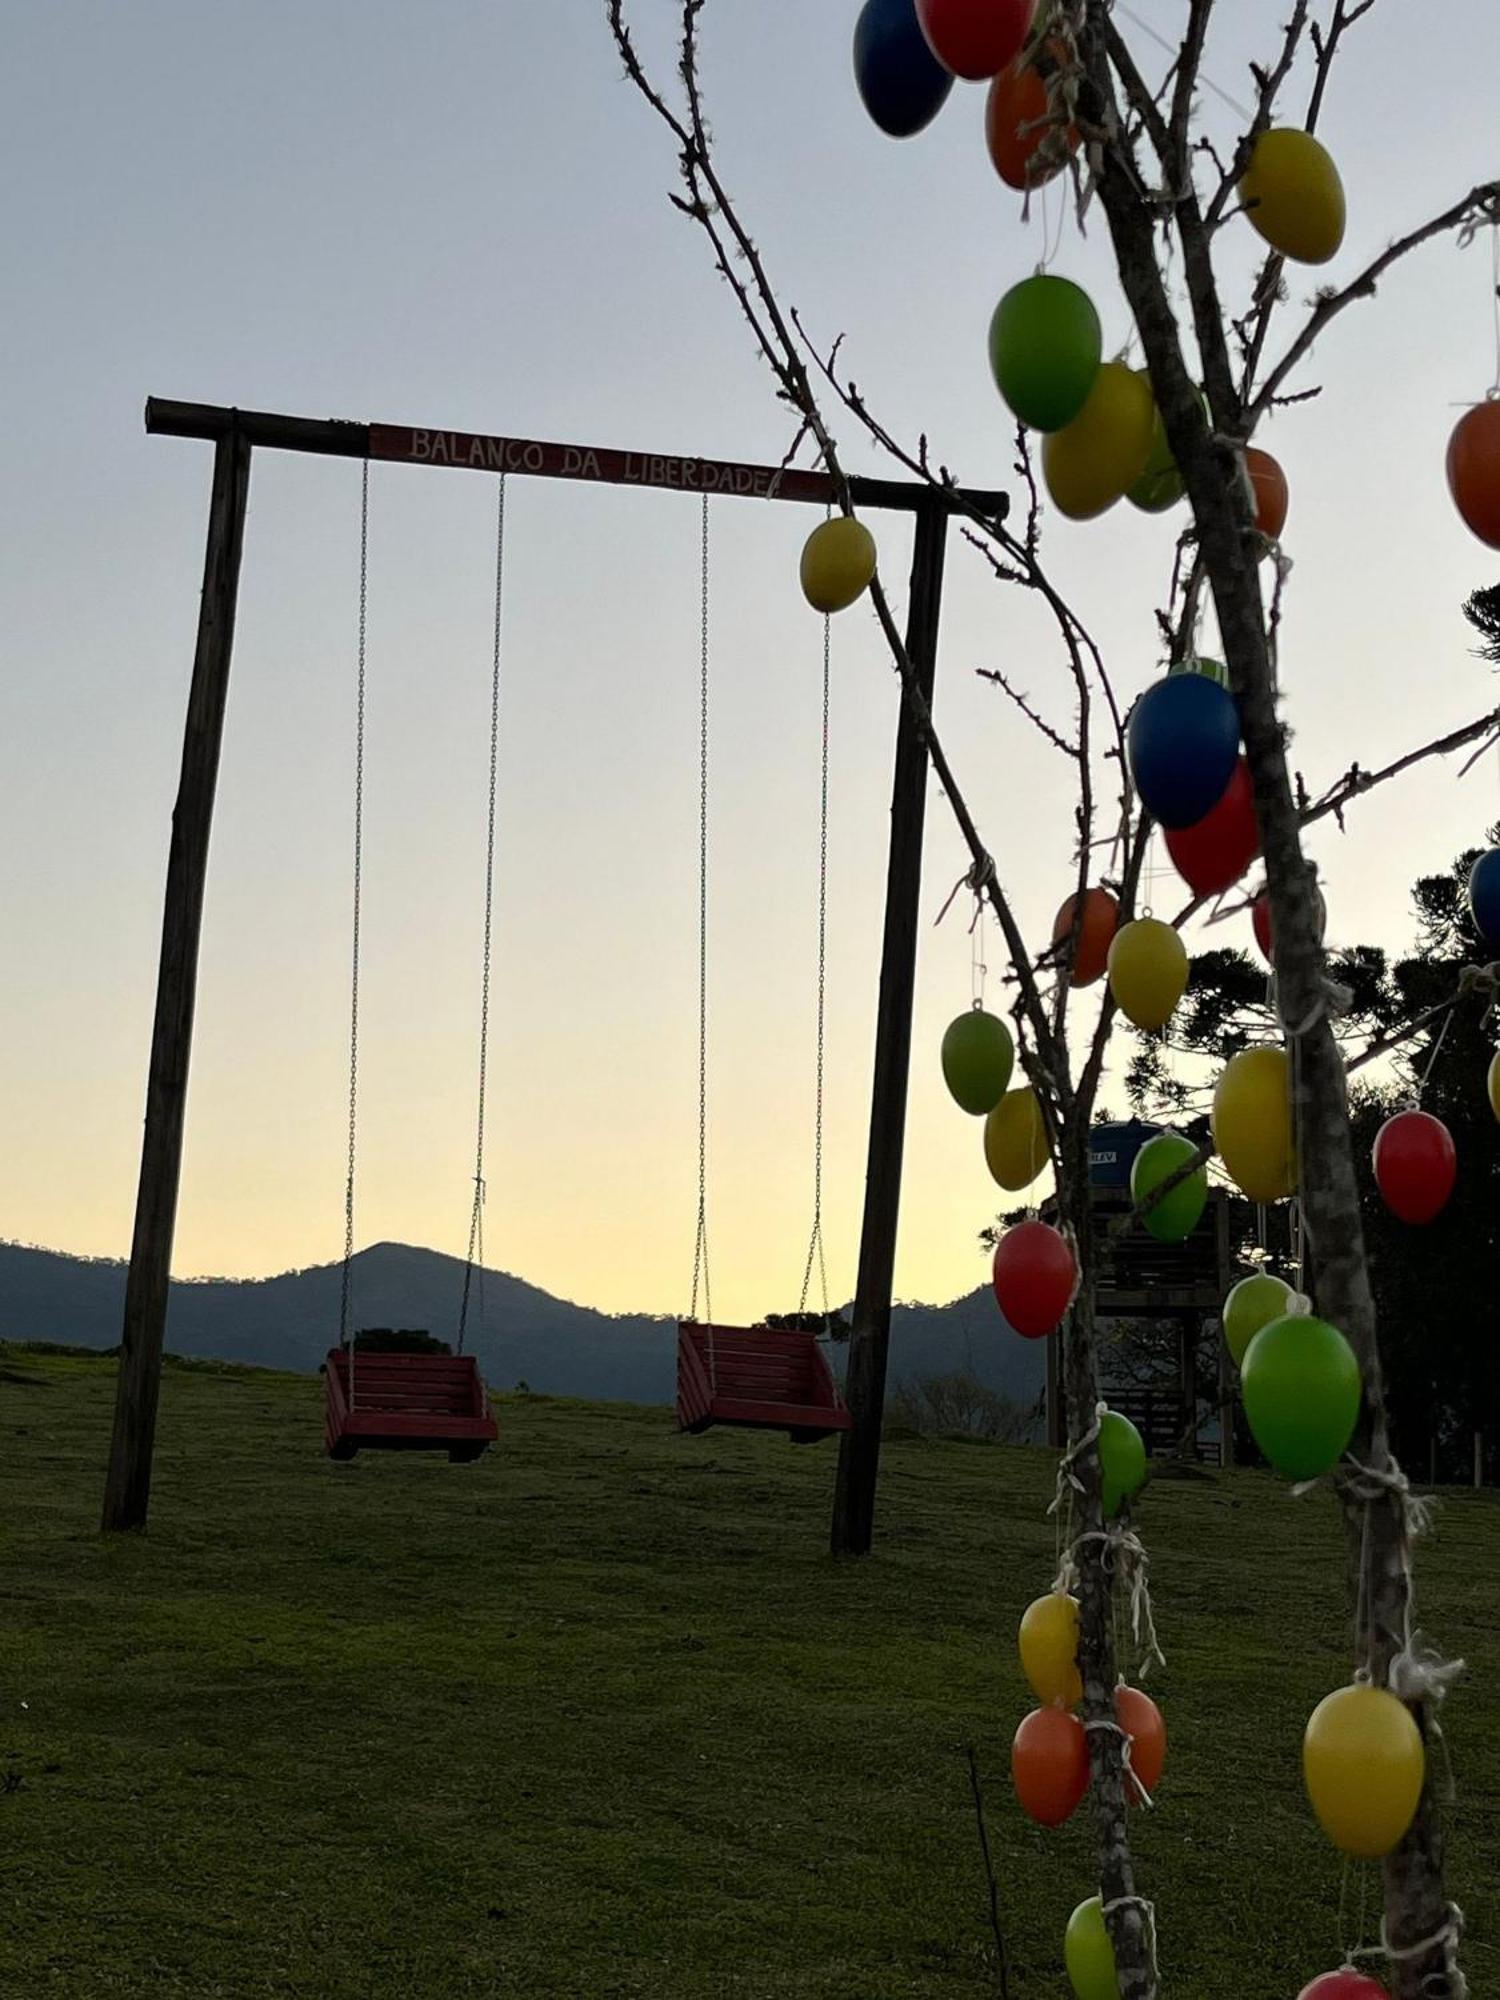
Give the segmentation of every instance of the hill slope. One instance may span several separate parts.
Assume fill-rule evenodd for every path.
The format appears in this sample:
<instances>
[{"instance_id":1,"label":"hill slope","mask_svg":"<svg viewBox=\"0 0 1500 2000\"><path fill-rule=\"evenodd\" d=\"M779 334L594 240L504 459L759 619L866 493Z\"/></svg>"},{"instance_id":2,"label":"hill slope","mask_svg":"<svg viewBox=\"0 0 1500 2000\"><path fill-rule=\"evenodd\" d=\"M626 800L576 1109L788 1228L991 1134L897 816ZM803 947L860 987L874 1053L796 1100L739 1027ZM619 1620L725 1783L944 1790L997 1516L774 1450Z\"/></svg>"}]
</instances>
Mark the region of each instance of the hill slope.
<instances>
[{"instance_id":1,"label":"hill slope","mask_svg":"<svg viewBox=\"0 0 1500 2000\"><path fill-rule=\"evenodd\" d=\"M1024 1822L1009 1794L1008 1743L1028 1700L1014 1656L1015 1622L1055 1569L1051 1456L1039 1451L892 1441L885 1455L875 1558L841 1566L823 1554L833 1453L756 1435L673 1436L664 1412L503 1398L500 1449L472 1468L390 1457L336 1468L322 1458L317 1384L263 1373L168 1367L151 1534L104 1543L95 1531L113 1381L108 1365L0 1352L0 1498L7 1612L0 1626L0 1837L6 1876L0 1993L68 2000L413 2000L627 2000L992 2000L998 1989L962 1746L975 1744L986 1789L1013 1996L1060 1996L1063 1924L1094 1881L1086 1816L1051 1834ZM1299 1738L1312 1703L1348 1677L1342 1533L1326 1492L1295 1502L1267 1476L1241 1472L1202 1484L1155 1484L1141 1506L1167 1668L1151 1678L1171 1739L1155 1813L1135 1818L1143 1890L1156 1902L1166 1994L1283 2000L1337 1961L1343 1865L1318 1833L1302 1795ZM1421 1559L1423 1630L1470 1665L1443 1718L1457 1780L1449 1885L1468 1916L1467 1967L1476 1996L1500 1991L1500 1635L1494 1616L1500 1508L1494 1495L1453 1494ZM1362 1897L1352 1881L1343 1904L1351 1937Z\"/></svg>"},{"instance_id":2,"label":"hill slope","mask_svg":"<svg viewBox=\"0 0 1500 2000\"><path fill-rule=\"evenodd\" d=\"M491 1383L602 1400L666 1403L674 1397L675 1322L645 1315L612 1316L562 1300L509 1274L493 1270L483 1273L483 1315L477 1286L471 1306L469 1343ZM308 1372L316 1369L338 1330L341 1265L328 1264L260 1280L199 1280L172 1284L166 1342L174 1352ZM81 1259L25 1246L0 1243L0 1339L59 1341L106 1348L119 1340L126 1267L120 1262ZM945 1307L898 1306L893 1319L892 1378L969 1366L987 1383L1029 1403L1040 1393L1043 1359L1032 1344L999 1337L993 1299L985 1289ZM420 1327L453 1339L462 1287L462 1262L427 1249L385 1242L358 1253L353 1264L354 1325Z\"/></svg>"}]
</instances>

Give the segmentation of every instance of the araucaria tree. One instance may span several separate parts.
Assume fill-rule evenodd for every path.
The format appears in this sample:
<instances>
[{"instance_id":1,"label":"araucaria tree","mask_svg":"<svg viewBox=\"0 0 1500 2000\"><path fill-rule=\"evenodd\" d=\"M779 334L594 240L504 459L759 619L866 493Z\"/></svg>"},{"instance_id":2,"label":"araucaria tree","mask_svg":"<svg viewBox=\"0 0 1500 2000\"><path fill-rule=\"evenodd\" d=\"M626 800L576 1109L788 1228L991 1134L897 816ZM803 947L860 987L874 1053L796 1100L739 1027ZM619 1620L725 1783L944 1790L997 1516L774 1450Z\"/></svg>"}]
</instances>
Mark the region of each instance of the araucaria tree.
<instances>
[{"instance_id":1,"label":"araucaria tree","mask_svg":"<svg viewBox=\"0 0 1500 2000\"><path fill-rule=\"evenodd\" d=\"M936 774L972 857L971 887L997 917L1009 958L1015 1037L1029 1095L1013 1115L1038 1114L1056 1178L1059 1228L1077 1275L1061 1336L1070 1439L1058 1480L1070 1530L1063 1578L1079 1601L1078 1654L1105 1950L1123 2000L1150 2000L1157 1993L1156 1918L1131 1861L1128 1736L1116 1723L1112 1593L1144 1587L1144 1552L1101 1464L1088 1142L1122 982L1080 1033L1072 1004L1132 919L1154 819L1190 891L1177 926L1242 880L1257 852L1264 864L1276 981L1275 1035L1250 1103L1253 1166L1224 1163L1248 1194L1293 1191L1313 1260L1314 1329L1335 1374L1349 1349L1348 1419L1326 1465L1268 1448L1279 1471L1328 1473L1346 1520L1358 1642L1356 1690L1392 1746L1389 1795L1359 1797L1376 1757L1349 1756L1334 1719L1318 1816L1346 1852L1384 1857L1383 1954L1401 2000L1461 2000L1459 1918L1445 1891L1438 1756L1423 1757L1451 1671L1413 1633L1411 1548L1425 1517L1390 1449L1338 1017L1345 997L1324 962L1321 898L1302 842L1306 828L1428 760L1496 740L1495 711L1373 773L1354 766L1318 797L1293 784L1278 706L1276 644L1287 571L1278 543L1286 494L1279 467L1251 441L1268 411L1311 390L1304 367L1322 330L1422 245L1500 222L1500 184L1480 185L1391 244L1348 282L1320 293L1286 335L1286 259L1322 264L1343 240L1343 189L1315 133L1342 46L1376 0L1334 0L1321 23L1296 0L1248 85L1250 115L1230 140L1207 129L1200 98L1214 0L1188 0L1180 41L1164 63L1154 35L1135 44L1111 0L866 0L856 33L856 70L867 109L890 133L909 134L939 111L953 72L992 78L987 134L996 169L1019 193L1056 176L1083 216L1102 217L1145 369L1102 361L1093 305L1058 278L1029 279L1009 294L991 332L998 384L1018 419L1019 518L966 523L1001 583L1035 593L1054 617L1072 718L1062 727L995 675L1073 773L1077 832L1070 896L1043 951L1028 945L961 780L942 749L877 570L868 594ZM676 78L656 80L639 59L623 0L606 0L608 22L629 77L673 136L681 184L672 200L704 234L790 412L794 438L844 484L834 425L854 424L961 510L957 484L921 444L905 446L806 331L719 177L702 94L698 46L707 0L682 0ZM1088 517L1126 495L1153 509L1186 502L1158 624L1184 697L1135 707L1044 566L1042 486L1062 512ZM1477 533L1500 547L1500 457L1490 403L1459 425L1448 465L1457 503ZM1214 261L1222 231L1255 228L1267 253L1248 299L1226 299ZM1199 625L1211 608L1230 693L1197 669ZM1203 1148L1137 1204L1163 1206L1202 1166ZM1100 1961L1081 1935L1074 1985L1093 2000ZM1266 1134L1286 1133L1266 1189ZM1027 431L1045 433L1039 483ZM1299 1368L1296 1328L1276 1352ZM1234 1106L1215 1129L1224 1154Z\"/></svg>"}]
</instances>

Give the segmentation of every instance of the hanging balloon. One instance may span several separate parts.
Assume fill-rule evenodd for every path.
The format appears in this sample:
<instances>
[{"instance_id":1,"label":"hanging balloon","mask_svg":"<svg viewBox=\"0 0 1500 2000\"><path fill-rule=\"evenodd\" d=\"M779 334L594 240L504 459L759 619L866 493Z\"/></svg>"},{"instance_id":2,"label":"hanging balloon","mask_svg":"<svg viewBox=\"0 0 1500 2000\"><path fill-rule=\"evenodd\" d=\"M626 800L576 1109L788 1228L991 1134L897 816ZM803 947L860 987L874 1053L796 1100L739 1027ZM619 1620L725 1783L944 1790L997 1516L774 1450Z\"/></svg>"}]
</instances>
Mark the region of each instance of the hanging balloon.
<instances>
[{"instance_id":1,"label":"hanging balloon","mask_svg":"<svg viewBox=\"0 0 1500 2000\"><path fill-rule=\"evenodd\" d=\"M1472 919L1484 942L1491 946L1500 945L1500 847L1481 854L1471 868L1468 887L1468 901Z\"/></svg>"},{"instance_id":2,"label":"hanging balloon","mask_svg":"<svg viewBox=\"0 0 1500 2000\"><path fill-rule=\"evenodd\" d=\"M1114 1952L1103 1913L1101 1897L1095 1896L1076 1907L1067 1925L1064 1948L1065 1967L1076 2000L1118 2000L1120 1990Z\"/></svg>"},{"instance_id":3,"label":"hanging balloon","mask_svg":"<svg viewBox=\"0 0 1500 2000\"><path fill-rule=\"evenodd\" d=\"M992 315L989 331L989 359L998 389L1017 420L1035 430L1048 434L1063 428L1080 414L1101 364L1102 333L1096 309L1087 293L1069 280L1039 273L1006 291Z\"/></svg>"},{"instance_id":4,"label":"hanging balloon","mask_svg":"<svg viewBox=\"0 0 1500 2000\"><path fill-rule=\"evenodd\" d=\"M1009 1086L1014 1060L1014 1045L1010 1031L1003 1021L976 1006L953 1020L945 1032L941 1048L941 1066L947 1087L960 1108L972 1115L987 1115L1000 1101Z\"/></svg>"},{"instance_id":5,"label":"hanging balloon","mask_svg":"<svg viewBox=\"0 0 1500 2000\"><path fill-rule=\"evenodd\" d=\"M1304 1778L1310 1800L1324 1832L1338 1849L1354 1858L1371 1859L1387 1855L1405 1835L1415 1814L1425 1778L1425 1753L1419 1728L1406 1706L1386 1689L1358 1683L1335 1691L1318 1704L1307 1724L1303 1749Z\"/></svg>"},{"instance_id":6,"label":"hanging balloon","mask_svg":"<svg viewBox=\"0 0 1500 2000\"><path fill-rule=\"evenodd\" d=\"M991 1175L1001 1187L1013 1192L1029 1187L1049 1163L1050 1153L1044 1119L1033 1090L1024 1086L1007 1091L987 1117L984 1132L984 1152Z\"/></svg>"},{"instance_id":7,"label":"hanging balloon","mask_svg":"<svg viewBox=\"0 0 1500 2000\"><path fill-rule=\"evenodd\" d=\"M1144 1441L1131 1420L1116 1412L1106 1411L1100 1419L1100 1433L1097 1447L1101 1465L1103 1510L1107 1519L1113 1517L1123 1503L1137 1492L1145 1481L1147 1462Z\"/></svg>"},{"instance_id":8,"label":"hanging balloon","mask_svg":"<svg viewBox=\"0 0 1500 2000\"><path fill-rule=\"evenodd\" d=\"M1200 1165L1140 1217L1147 1231L1160 1242L1181 1243L1198 1224L1207 1202L1208 1187L1206 1166ZM1199 1151L1192 1141L1174 1132L1163 1132L1147 1141L1136 1154L1131 1171L1130 1187L1132 1202L1139 1207L1151 1193L1190 1162Z\"/></svg>"},{"instance_id":9,"label":"hanging balloon","mask_svg":"<svg viewBox=\"0 0 1500 2000\"><path fill-rule=\"evenodd\" d=\"M992 78L1019 54L1031 25L1036 0L916 0L917 17L932 53L943 66L957 76L973 82Z\"/></svg>"},{"instance_id":10,"label":"hanging balloon","mask_svg":"<svg viewBox=\"0 0 1500 2000\"><path fill-rule=\"evenodd\" d=\"M1487 1075L1487 1089L1491 1110L1496 1119L1500 1121L1500 1050L1492 1058Z\"/></svg>"},{"instance_id":11,"label":"hanging balloon","mask_svg":"<svg viewBox=\"0 0 1500 2000\"><path fill-rule=\"evenodd\" d=\"M1055 1590L1032 1602L1021 1619L1018 1638L1021 1667L1038 1702L1074 1707L1082 1700L1082 1683L1077 1661L1080 1625L1078 1600Z\"/></svg>"},{"instance_id":12,"label":"hanging balloon","mask_svg":"<svg viewBox=\"0 0 1500 2000\"><path fill-rule=\"evenodd\" d=\"M1041 1707L1025 1716L1013 1740L1011 1757L1013 1781L1019 1803L1030 1818L1045 1827L1063 1825L1083 1799L1089 1784L1088 1742L1081 1721L1061 1707Z\"/></svg>"},{"instance_id":13,"label":"hanging balloon","mask_svg":"<svg viewBox=\"0 0 1500 2000\"><path fill-rule=\"evenodd\" d=\"M1094 984L1105 972L1118 918L1118 904L1113 895L1095 886L1085 893L1083 912L1074 946L1069 981L1071 987L1080 988ZM1073 927L1077 898L1068 898L1060 908L1054 922L1051 944L1064 956Z\"/></svg>"},{"instance_id":14,"label":"hanging balloon","mask_svg":"<svg viewBox=\"0 0 1500 2000\"><path fill-rule=\"evenodd\" d=\"M1226 1343L1237 1366L1241 1365L1251 1340L1264 1326L1291 1313L1297 1296L1292 1287L1270 1273L1259 1272L1240 1280L1228 1293L1223 1306L1222 1319Z\"/></svg>"},{"instance_id":15,"label":"hanging balloon","mask_svg":"<svg viewBox=\"0 0 1500 2000\"><path fill-rule=\"evenodd\" d=\"M1296 1186L1297 1175L1288 1060L1282 1048L1258 1047L1242 1051L1227 1063L1216 1086L1211 1113L1212 1137L1226 1170L1248 1198L1259 1203L1284 1199Z\"/></svg>"},{"instance_id":16,"label":"hanging balloon","mask_svg":"<svg viewBox=\"0 0 1500 2000\"><path fill-rule=\"evenodd\" d=\"M993 1263L993 1288L1003 1316L1012 1330L1026 1338L1039 1338L1052 1334L1065 1315L1077 1284L1077 1265L1070 1245L1056 1229L1038 1220L1029 1220L1007 1229L997 1245Z\"/></svg>"},{"instance_id":17,"label":"hanging balloon","mask_svg":"<svg viewBox=\"0 0 1500 2000\"><path fill-rule=\"evenodd\" d=\"M1158 412L1146 467L1126 496L1140 510L1153 514L1168 510L1184 496L1185 482L1172 453L1162 418ZM1200 390L1199 398L1207 418L1210 409L1206 397Z\"/></svg>"},{"instance_id":18,"label":"hanging balloon","mask_svg":"<svg viewBox=\"0 0 1500 2000\"><path fill-rule=\"evenodd\" d=\"M1164 425L1158 412L1145 468L1127 492L1128 501L1142 511L1154 514L1169 510L1184 496L1184 481L1171 450Z\"/></svg>"},{"instance_id":19,"label":"hanging balloon","mask_svg":"<svg viewBox=\"0 0 1500 2000\"><path fill-rule=\"evenodd\" d=\"M1127 1802L1135 1803L1143 1792L1147 1798L1154 1797L1162 1776L1166 1751L1166 1729L1160 1709L1144 1692L1122 1684L1115 1689L1114 1708L1116 1722L1129 1739L1129 1769L1138 1782L1134 1787L1126 1780Z\"/></svg>"},{"instance_id":20,"label":"hanging balloon","mask_svg":"<svg viewBox=\"0 0 1500 2000\"><path fill-rule=\"evenodd\" d=\"M1299 129L1273 128L1261 132L1255 141L1248 167L1239 185L1239 195L1253 227L1272 248L1294 261L1320 265L1335 256L1343 240L1346 216L1344 192L1339 173L1326 149L1310 134Z\"/></svg>"},{"instance_id":21,"label":"hanging balloon","mask_svg":"<svg viewBox=\"0 0 1500 2000\"><path fill-rule=\"evenodd\" d=\"M1446 470L1451 496L1465 524L1488 547L1500 549L1500 401L1488 400L1467 411L1453 430L1447 451Z\"/></svg>"},{"instance_id":22,"label":"hanging balloon","mask_svg":"<svg viewBox=\"0 0 1500 2000\"><path fill-rule=\"evenodd\" d=\"M1189 827L1165 830L1165 844L1175 869L1198 897L1222 892L1240 879L1260 852L1260 837L1254 809L1253 789L1246 760L1240 758L1219 802L1201 819Z\"/></svg>"},{"instance_id":23,"label":"hanging balloon","mask_svg":"<svg viewBox=\"0 0 1500 2000\"><path fill-rule=\"evenodd\" d=\"M1069 152L1078 149L1079 133L1071 125L1063 135L1050 121L1047 84L1024 53L1000 71L991 84L986 100L985 135L990 159L1001 179L1019 193L1042 185L1062 169Z\"/></svg>"},{"instance_id":24,"label":"hanging balloon","mask_svg":"<svg viewBox=\"0 0 1500 2000\"><path fill-rule=\"evenodd\" d=\"M918 21L914 0L865 0L855 26L853 49L854 72L859 95L869 116L880 130L894 138L914 136L932 122L951 91L955 78L933 56Z\"/></svg>"},{"instance_id":25,"label":"hanging balloon","mask_svg":"<svg viewBox=\"0 0 1500 2000\"><path fill-rule=\"evenodd\" d=\"M1296 1480L1318 1478L1333 1470L1351 1440L1359 1416L1362 1388L1359 1364L1344 1335L1325 1321L1305 1314L1273 1320L1253 1337L1241 1363L1241 1389L1247 1420L1257 1444L1278 1475Z\"/></svg>"},{"instance_id":26,"label":"hanging balloon","mask_svg":"<svg viewBox=\"0 0 1500 2000\"><path fill-rule=\"evenodd\" d=\"M1129 718L1127 741L1131 776L1146 808L1164 828L1188 828L1204 818L1222 798L1238 763L1240 733L1239 714L1233 696L1205 675L1184 674L1157 679L1137 700Z\"/></svg>"},{"instance_id":27,"label":"hanging balloon","mask_svg":"<svg viewBox=\"0 0 1500 2000\"><path fill-rule=\"evenodd\" d=\"M1387 1119L1378 1132L1373 1149L1373 1168L1377 1186L1386 1206L1403 1222L1420 1225L1432 1221L1447 1203L1455 1183L1457 1166L1454 1142L1448 1127L1436 1117L1417 1109L1408 1109Z\"/></svg>"},{"instance_id":28,"label":"hanging balloon","mask_svg":"<svg viewBox=\"0 0 1500 2000\"><path fill-rule=\"evenodd\" d=\"M1274 964L1274 939L1269 889L1265 888L1257 894L1252 904L1252 927L1257 944L1266 962ZM1317 896L1318 918L1318 936L1321 943L1326 933L1327 913L1326 901L1320 890Z\"/></svg>"},{"instance_id":29,"label":"hanging balloon","mask_svg":"<svg viewBox=\"0 0 1500 2000\"><path fill-rule=\"evenodd\" d=\"M1116 934L1109 947L1107 967L1110 992L1121 1011L1135 1027L1150 1033L1164 1026L1187 988L1189 967L1186 950L1176 929L1158 919L1146 916L1127 923Z\"/></svg>"},{"instance_id":30,"label":"hanging balloon","mask_svg":"<svg viewBox=\"0 0 1500 2000\"><path fill-rule=\"evenodd\" d=\"M1279 462L1268 452L1253 446L1245 450L1245 464L1254 497L1255 527L1270 541L1279 541L1289 510L1289 489L1285 474Z\"/></svg>"},{"instance_id":31,"label":"hanging balloon","mask_svg":"<svg viewBox=\"0 0 1500 2000\"><path fill-rule=\"evenodd\" d=\"M1387 1989L1377 1981L1347 1966L1339 1970L1320 1976L1304 1987L1297 2000L1389 2000Z\"/></svg>"},{"instance_id":32,"label":"hanging balloon","mask_svg":"<svg viewBox=\"0 0 1500 2000\"><path fill-rule=\"evenodd\" d=\"M1167 670L1169 676L1188 674L1202 675L1225 689L1229 688L1228 669L1223 661L1203 656L1187 656L1171 661Z\"/></svg>"},{"instance_id":33,"label":"hanging balloon","mask_svg":"<svg viewBox=\"0 0 1500 2000\"><path fill-rule=\"evenodd\" d=\"M1156 409L1147 377L1116 360L1101 364L1082 410L1066 427L1045 437L1042 454L1044 476L1052 501L1066 517L1076 520L1094 519L1116 503L1141 474L1149 455Z\"/></svg>"},{"instance_id":34,"label":"hanging balloon","mask_svg":"<svg viewBox=\"0 0 1500 2000\"><path fill-rule=\"evenodd\" d=\"M808 602L815 610L827 614L845 609L861 596L873 578L876 570L876 546L870 531L852 516L834 515L814 529L804 545L800 567L801 585Z\"/></svg>"}]
</instances>

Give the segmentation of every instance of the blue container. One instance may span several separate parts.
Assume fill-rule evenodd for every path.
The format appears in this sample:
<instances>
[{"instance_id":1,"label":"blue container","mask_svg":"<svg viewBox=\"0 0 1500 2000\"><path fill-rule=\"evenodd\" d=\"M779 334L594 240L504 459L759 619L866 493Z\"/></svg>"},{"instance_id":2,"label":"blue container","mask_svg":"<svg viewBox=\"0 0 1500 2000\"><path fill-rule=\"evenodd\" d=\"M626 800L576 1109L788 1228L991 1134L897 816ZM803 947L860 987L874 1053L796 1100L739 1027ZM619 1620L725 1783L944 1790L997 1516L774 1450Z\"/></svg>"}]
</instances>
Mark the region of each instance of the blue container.
<instances>
[{"instance_id":1,"label":"blue container","mask_svg":"<svg viewBox=\"0 0 1500 2000\"><path fill-rule=\"evenodd\" d=\"M1132 1120L1124 1123L1104 1123L1091 1128L1089 1147L1089 1178L1091 1186L1117 1189L1128 1194L1134 1160L1146 1142L1164 1128L1141 1120Z\"/></svg>"}]
</instances>

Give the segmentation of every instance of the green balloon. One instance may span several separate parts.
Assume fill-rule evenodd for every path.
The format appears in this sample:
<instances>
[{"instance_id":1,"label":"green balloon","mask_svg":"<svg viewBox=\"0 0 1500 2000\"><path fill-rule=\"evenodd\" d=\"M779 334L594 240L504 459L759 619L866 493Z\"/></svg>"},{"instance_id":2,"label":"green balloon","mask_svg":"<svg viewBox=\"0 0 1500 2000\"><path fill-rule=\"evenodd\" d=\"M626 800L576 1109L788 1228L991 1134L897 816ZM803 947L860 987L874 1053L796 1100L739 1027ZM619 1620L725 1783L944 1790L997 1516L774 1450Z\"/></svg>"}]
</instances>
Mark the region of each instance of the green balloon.
<instances>
[{"instance_id":1,"label":"green balloon","mask_svg":"<svg viewBox=\"0 0 1500 2000\"><path fill-rule=\"evenodd\" d=\"M1288 1316L1295 1295L1291 1287L1270 1273L1257 1273L1239 1281L1228 1293L1223 1306L1222 1319L1226 1342L1237 1365L1241 1365L1250 1342L1261 1329L1275 1319Z\"/></svg>"},{"instance_id":2,"label":"green balloon","mask_svg":"<svg viewBox=\"0 0 1500 2000\"><path fill-rule=\"evenodd\" d=\"M1206 1206L1208 1190L1206 1165L1201 1165L1141 1218L1146 1230L1161 1242L1174 1243L1183 1241L1196 1226ZM1139 1205L1153 1190L1191 1160L1199 1149L1187 1138L1170 1131L1151 1138L1139 1149L1132 1166L1130 1186L1133 1203Z\"/></svg>"},{"instance_id":3,"label":"green balloon","mask_svg":"<svg viewBox=\"0 0 1500 2000\"><path fill-rule=\"evenodd\" d=\"M1102 1909L1102 1898L1095 1896L1080 1904L1071 1915L1066 1929L1064 1952L1066 1969L1076 2000L1118 2000L1119 1988L1115 1957Z\"/></svg>"},{"instance_id":4,"label":"green balloon","mask_svg":"<svg viewBox=\"0 0 1500 2000\"><path fill-rule=\"evenodd\" d=\"M1080 287L1065 279L1041 273L1021 282L1003 295L992 316L989 331L990 361L996 384L1014 415L1026 426L1048 434L1062 429L1079 414L1093 386L1102 358L1102 328L1092 301Z\"/></svg>"},{"instance_id":5,"label":"green balloon","mask_svg":"<svg viewBox=\"0 0 1500 2000\"><path fill-rule=\"evenodd\" d=\"M1107 1411L1101 1419L1098 1446L1102 1475L1102 1501L1105 1518L1113 1517L1125 1500L1137 1492L1145 1480L1147 1463L1145 1447L1140 1433L1129 1419L1118 1413Z\"/></svg>"},{"instance_id":6,"label":"green balloon","mask_svg":"<svg viewBox=\"0 0 1500 2000\"><path fill-rule=\"evenodd\" d=\"M1152 444L1144 470L1127 492L1127 498L1138 508L1149 513L1163 512L1175 505L1184 496L1184 481L1173 456L1159 412L1155 421Z\"/></svg>"},{"instance_id":7,"label":"green balloon","mask_svg":"<svg viewBox=\"0 0 1500 2000\"><path fill-rule=\"evenodd\" d=\"M1173 661L1168 668L1168 677L1189 673L1197 674L1212 680L1217 684L1228 689L1229 679L1227 667L1223 662L1206 656L1180 658Z\"/></svg>"},{"instance_id":8,"label":"green balloon","mask_svg":"<svg viewBox=\"0 0 1500 2000\"><path fill-rule=\"evenodd\" d=\"M1014 1063L1014 1044L1005 1022L977 1007L954 1019L944 1034L941 1050L942 1071L949 1091L963 1110L975 1116L988 1115L1008 1090Z\"/></svg>"},{"instance_id":9,"label":"green balloon","mask_svg":"<svg viewBox=\"0 0 1500 2000\"><path fill-rule=\"evenodd\" d=\"M1241 1387L1247 1419L1256 1443L1278 1473L1292 1479L1317 1478L1332 1470L1351 1440L1360 1412L1362 1385L1358 1360L1343 1334L1322 1319L1308 1316L1283 1316L1267 1324L1252 1338L1241 1365Z\"/></svg>"}]
</instances>

